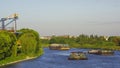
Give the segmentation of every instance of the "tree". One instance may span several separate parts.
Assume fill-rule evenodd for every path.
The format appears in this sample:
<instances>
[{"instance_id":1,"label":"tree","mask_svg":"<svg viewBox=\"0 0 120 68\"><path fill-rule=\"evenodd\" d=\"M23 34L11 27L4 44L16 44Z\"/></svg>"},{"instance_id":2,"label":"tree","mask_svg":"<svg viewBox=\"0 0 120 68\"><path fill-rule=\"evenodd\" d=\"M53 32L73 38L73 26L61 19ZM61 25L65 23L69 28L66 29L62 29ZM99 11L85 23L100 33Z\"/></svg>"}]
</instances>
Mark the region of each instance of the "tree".
<instances>
[{"instance_id":1,"label":"tree","mask_svg":"<svg viewBox=\"0 0 120 68\"><path fill-rule=\"evenodd\" d=\"M15 44L16 40L15 36L13 34L6 31L1 31L0 34L0 59L1 59L11 56L13 53L12 48Z\"/></svg>"},{"instance_id":2,"label":"tree","mask_svg":"<svg viewBox=\"0 0 120 68\"><path fill-rule=\"evenodd\" d=\"M113 42L118 46L120 46L120 36L112 36L110 37L109 37L108 41Z\"/></svg>"},{"instance_id":3,"label":"tree","mask_svg":"<svg viewBox=\"0 0 120 68\"><path fill-rule=\"evenodd\" d=\"M40 43L39 34L35 31L31 29L22 29L18 31L22 32L21 33L18 38L18 40L22 43L20 44L21 48L21 52L28 55L31 55L39 52L40 47Z\"/></svg>"}]
</instances>

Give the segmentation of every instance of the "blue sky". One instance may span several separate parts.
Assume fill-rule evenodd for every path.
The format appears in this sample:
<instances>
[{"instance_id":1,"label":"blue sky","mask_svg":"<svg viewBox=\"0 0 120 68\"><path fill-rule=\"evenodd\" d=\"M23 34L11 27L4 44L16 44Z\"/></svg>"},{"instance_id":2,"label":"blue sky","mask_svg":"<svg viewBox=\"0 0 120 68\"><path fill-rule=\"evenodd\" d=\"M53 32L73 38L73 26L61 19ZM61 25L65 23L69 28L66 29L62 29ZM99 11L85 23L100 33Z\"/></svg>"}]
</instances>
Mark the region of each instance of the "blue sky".
<instances>
[{"instance_id":1,"label":"blue sky","mask_svg":"<svg viewBox=\"0 0 120 68\"><path fill-rule=\"evenodd\" d=\"M92 34L103 35L120 35L120 14L120 0L1 0L0 3L0 18L8 16L14 13L18 13L19 14L19 18L17 22L17 27L18 29L25 28L30 28L35 30L39 32L41 36L51 35L55 34L56 35L63 35L67 34L72 35L86 34L88 35Z\"/></svg>"}]
</instances>

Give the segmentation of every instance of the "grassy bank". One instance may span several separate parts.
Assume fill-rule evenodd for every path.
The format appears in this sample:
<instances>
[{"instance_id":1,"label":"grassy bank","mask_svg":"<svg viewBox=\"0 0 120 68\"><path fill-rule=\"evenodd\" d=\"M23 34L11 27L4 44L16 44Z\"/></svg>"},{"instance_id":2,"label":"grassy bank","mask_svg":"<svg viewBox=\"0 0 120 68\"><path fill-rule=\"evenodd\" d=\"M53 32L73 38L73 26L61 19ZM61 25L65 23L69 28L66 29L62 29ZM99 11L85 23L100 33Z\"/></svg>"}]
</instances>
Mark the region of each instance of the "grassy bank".
<instances>
[{"instance_id":1,"label":"grassy bank","mask_svg":"<svg viewBox=\"0 0 120 68\"><path fill-rule=\"evenodd\" d=\"M5 59L0 61L0 66L3 66L16 63L28 60L33 59L34 59L41 56L42 55L38 56L30 56L22 55L17 57L12 58L14 57L9 57Z\"/></svg>"},{"instance_id":2,"label":"grassy bank","mask_svg":"<svg viewBox=\"0 0 120 68\"><path fill-rule=\"evenodd\" d=\"M43 55L44 54L43 50L42 52L37 54L26 56L28 55L24 55L22 54L16 57L8 57L3 60L0 60L0 67L3 66L16 63L28 60L33 59L34 59Z\"/></svg>"},{"instance_id":3,"label":"grassy bank","mask_svg":"<svg viewBox=\"0 0 120 68\"><path fill-rule=\"evenodd\" d=\"M120 50L120 46L117 46L113 45L115 46L109 45L98 45L92 44L94 45L90 44L85 44L81 45L76 43L72 43L71 45L70 43L70 48L81 48L94 49L105 49L116 50ZM49 44L48 44L42 46L45 48L49 46Z\"/></svg>"},{"instance_id":4,"label":"grassy bank","mask_svg":"<svg viewBox=\"0 0 120 68\"><path fill-rule=\"evenodd\" d=\"M82 48L95 49L105 49L116 50L120 50L120 46L116 46L108 45L97 45L93 44L95 45L87 44L82 44L84 45L77 44L73 44L69 47L74 48Z\"/></svg>"}]
</instances>

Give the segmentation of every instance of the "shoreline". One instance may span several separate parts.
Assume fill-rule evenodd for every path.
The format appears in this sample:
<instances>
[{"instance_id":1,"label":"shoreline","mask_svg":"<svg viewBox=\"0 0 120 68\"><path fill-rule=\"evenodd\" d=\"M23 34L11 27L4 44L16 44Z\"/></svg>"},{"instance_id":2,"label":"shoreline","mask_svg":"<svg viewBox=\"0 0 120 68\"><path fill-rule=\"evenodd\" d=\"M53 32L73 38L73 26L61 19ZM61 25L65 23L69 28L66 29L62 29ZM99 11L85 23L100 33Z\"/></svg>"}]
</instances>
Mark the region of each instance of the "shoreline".
<instances>
[{"instance_id":1,"label":"shoreline","mask_svg":"<svg viewBox=\"0 0 120 68\"><path fill-rule=\"evenodd\" d=\"M0 67L8 65L13 64L20 62L29 60L37 58L37 56L33 57L31 57L27 56L26 58L19 60L15 60L17 61L10 62L3 64L0 65Z\"/></svg>"}]
</instances>

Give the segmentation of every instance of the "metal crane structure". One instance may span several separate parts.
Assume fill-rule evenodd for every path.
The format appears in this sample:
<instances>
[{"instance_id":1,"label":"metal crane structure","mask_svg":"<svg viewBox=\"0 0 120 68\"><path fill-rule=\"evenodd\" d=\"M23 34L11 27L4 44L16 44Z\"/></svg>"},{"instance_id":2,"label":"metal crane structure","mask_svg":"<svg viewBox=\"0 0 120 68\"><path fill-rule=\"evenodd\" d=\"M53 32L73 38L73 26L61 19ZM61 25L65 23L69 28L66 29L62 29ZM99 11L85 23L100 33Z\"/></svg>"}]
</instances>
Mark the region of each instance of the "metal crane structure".
<instances>
[{"instance_id":1,"label":"metal crane structure","mask_svg":"<svg viewBox=\"0 0 120 68\"><path fill-rule=\"evenodd\" d=\"M1 24L2 22L1 29L2 30L6 30L7 26L12 23L14 22L14 26L12 30L11 28L11 31L16 32L17 26L16 20L18 19L18 14L14 13L16 14L13 14L7 17L3 18L0 19Z\"/></svg>"}]
</instances>

